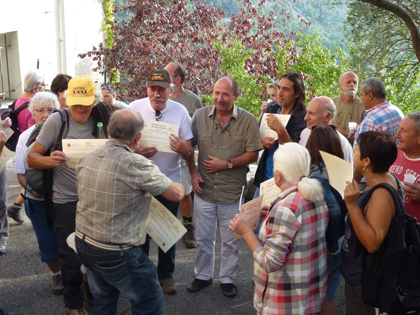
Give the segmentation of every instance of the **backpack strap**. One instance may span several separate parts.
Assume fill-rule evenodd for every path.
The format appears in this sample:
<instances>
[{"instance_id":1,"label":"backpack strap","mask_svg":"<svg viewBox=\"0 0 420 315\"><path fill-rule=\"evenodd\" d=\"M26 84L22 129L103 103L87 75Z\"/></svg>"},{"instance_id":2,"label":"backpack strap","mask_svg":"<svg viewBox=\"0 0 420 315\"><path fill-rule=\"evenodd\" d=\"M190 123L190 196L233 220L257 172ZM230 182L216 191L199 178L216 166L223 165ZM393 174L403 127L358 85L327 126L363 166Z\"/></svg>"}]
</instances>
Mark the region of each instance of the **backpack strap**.
<instances>
[{"instance_id":1,"label":"backpack strap","mask_svg":"<svg viewBox=\"0 0 420 315\"><path fill-rule=\"evenodd\" d=\"M11 108L13 112L14 111L17 118L19 114L22 110L23 110L29 106L29 102L27 102L22 105L16 110L14 109L15 103L18 101L15 101L11 106L13 107Z\"/></svg>"},{"instance_id":2,"label":"backpack strap","mask_svg":"<svg viewBox=\"0 0 420 315\"><path fill-rule=\"evenodd\" d=\"M379 188L385 188L390 194L393 199L396 213L398 218L406 214L403 201L401 197L400 197L395 189L392 185L386 183L382 183L377 185L376 185L370 189L367 193L367 194L362 203L361 208L363 215L364 213L364 209L374 191Z\"/></svg>"},{"instance_id":3,"label":"backpack strap","mask_svg":"<svg viewBox=\"0 0 420 315\"><path fill-rule=\"evenodd\" d=\"M61 148L62 138L65 126L67 123L69 119L69 115L67 111L68 110L62 109L58 111L61 117L62 121L58 137L53 147L53 151L58 150Z\"/></svg>"}]
</instances>

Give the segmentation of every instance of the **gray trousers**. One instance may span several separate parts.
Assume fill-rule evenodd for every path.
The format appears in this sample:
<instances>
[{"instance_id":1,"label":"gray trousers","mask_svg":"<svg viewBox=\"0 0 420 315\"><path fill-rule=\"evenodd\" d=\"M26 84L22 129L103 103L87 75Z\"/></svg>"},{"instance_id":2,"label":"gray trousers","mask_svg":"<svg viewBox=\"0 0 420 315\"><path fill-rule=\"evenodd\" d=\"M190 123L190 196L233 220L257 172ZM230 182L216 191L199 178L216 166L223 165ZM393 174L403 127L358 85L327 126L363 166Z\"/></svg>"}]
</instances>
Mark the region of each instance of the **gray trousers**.
<instances>
[{"instance_id":1,"label":"gray trousers","mask_svg":"<svg viewBox=\"0 0 420 315\"><path fill-rule=\"evenodd\" d=\"M0 246L6 245L9 234L9 231L7 215L7 176L6 168L5 166L3 170L0 174Z\"/></svg>"},{"instance_id":2,"label":"gray trousers","mask_svg":"<svg viewBox=\"0 0 420 315\"><path fill-rule=\"evenodd\" d=\"M238 251L239 241L233 242L235 232L229 229L229 223L235 215L239 213L239 201L232 203L214 203L206 201L195 196L194 201L195 229L195 235L197 243L197 253L194 270L198 279L207 280L213 278L215 257L215 253L214 249L217 229L217 218L219 222L222 244L221 249L221 264L219 276L220 283L233 283L237 275L239 269L238 258Z\"/></svg>"}]
</instances>

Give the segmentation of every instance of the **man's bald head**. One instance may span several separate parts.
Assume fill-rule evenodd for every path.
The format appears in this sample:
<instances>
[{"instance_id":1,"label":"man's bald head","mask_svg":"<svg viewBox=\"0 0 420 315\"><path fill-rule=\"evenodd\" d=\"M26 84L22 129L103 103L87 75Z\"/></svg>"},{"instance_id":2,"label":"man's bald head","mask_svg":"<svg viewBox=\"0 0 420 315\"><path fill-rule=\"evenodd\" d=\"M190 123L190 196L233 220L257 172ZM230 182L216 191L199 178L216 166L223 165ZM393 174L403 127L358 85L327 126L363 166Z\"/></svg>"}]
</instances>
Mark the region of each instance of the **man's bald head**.
<instances>
[{"instance_id":1,"label":"man's bald head","mask_svg":"<svg viewBox=\"0 0 420 315\"><path fill-rule=\"evenodd\" d=\"M140 113L134 110L130 109L123 109L116 111L111 115L108 128L110 137L121 141L125 143L129 142L136 138L140 134L143 129L144 125L144 121Z\"/></svg>"},{"instance_id":2,"label":"man's bald head","mask_svg":"<svg viewBox=\"0 0 420 315\"><path fill-rule=\"evenodd\" d=\"M313 99L309 102L306 108L307 113L305 117L305 121L307 121L307 127L311 130L313 126L320 125L328 125L335 116L336 112L336 107L334 103L331 98L325 96L321 96Z\"/></svg>"}]
</instances>

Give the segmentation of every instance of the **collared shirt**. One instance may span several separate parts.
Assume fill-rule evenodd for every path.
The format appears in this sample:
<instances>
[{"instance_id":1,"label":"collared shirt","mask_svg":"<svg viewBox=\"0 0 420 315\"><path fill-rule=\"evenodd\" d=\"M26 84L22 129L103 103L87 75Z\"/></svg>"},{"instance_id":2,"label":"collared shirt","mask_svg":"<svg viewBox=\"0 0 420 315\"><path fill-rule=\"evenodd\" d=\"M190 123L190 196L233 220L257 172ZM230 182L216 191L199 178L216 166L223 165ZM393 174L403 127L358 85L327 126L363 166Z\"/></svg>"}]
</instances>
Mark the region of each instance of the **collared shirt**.
<instances>
[{"instance_id":1,"label":"collared shirt","mask_svg":"<svg viewBox=\"0 0 420 315\"><path fill-rule=\"evenodd\" d=\"M313 314L320 311L320 307L326 296L327 274L327 249L325 236L328 222L328 209L321 194L313 203L305 200L295 185L280 194L276 202L263 223L258 236L263 245L256 248L253 253L254 261L254 279L255 283L254 306L259 314Z\"/></svg>"},{"instance_id":2,"label":"collared shirt","mask_svg":"<svg viewBox=\"0 0 420 315\"><path fill-rule=\"evenodd\" d=\"M215 113L215 106L212 105L196 111L192 119L193 141L193 145L197 144L199 148L198 165L198 171L202 177L204 182L200 184L203 192L200 194L196 193L199 197L206 201L220 203L231 203L240 199L243 185L245 187L244 196L247 192L247 187L246 174L248 170L246 166L236 167L212 173L207 173L203 165L203 161L209 159L209 155L226 161L237 157L247 152L260 151L263 147L257 122L254 116L242 109L234 105L232 115L229 121L221 128Z\"/></svg>"},{"instance_id":3,"label":"collared shirt","mask_svg":"<svg viewBox=\"0 0 420 315\"><path fill-rule=\"evenodd\" d=\"M76 222L76 229L82 233L97 241L109 244L116 244L138 246L144 244L150 209L151 195L155 196L160 195L170 187L171 181L161 173L157 166L151 161L138 154L133 153L125 144L115 139L109 139L106 144L92 151L78 162L76 171L77 175L77 189L79 196L79 201L77 205Z\"/></svg>"},{"instance_id":4,"label":"collared shirt","mask_svg":"<svg viewBox=\"0 0 420 315\"><path fill-rule=\"evenodd\" d=\"M367 131L383 131L395 136L399 128L399 124L404 117L404 116L401 110L390 102L389 101L384 103L379 104L374 107L370 109L365 111L365 116L363 120L360 124L355 134L355 140L353 146L354 149L358 144L358 139L360 134Z\"/></svg>"}]
</instances>

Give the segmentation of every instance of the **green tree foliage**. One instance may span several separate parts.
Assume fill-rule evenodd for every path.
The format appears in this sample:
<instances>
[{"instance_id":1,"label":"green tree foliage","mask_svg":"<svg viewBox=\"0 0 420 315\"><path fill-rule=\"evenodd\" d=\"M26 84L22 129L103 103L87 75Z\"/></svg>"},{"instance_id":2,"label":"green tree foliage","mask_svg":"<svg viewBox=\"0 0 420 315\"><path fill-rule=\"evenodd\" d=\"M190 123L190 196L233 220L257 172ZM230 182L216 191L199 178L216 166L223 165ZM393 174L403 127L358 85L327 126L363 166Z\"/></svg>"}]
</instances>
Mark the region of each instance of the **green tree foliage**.
<instances>
[{"instance_id":1,"label":"green tree foliage","mask_svg":"<svg viewBox=\"0 0 420 315\"><path fill-rule=\"evenodd\" d=\"M420 90L417 85L420 78L420 62L416 56L411 35L407 25L395 14L367 3L357 1L349 4L349 13L346 21L345 32L350 43L351 67L359 76L360 81L373 76L381 78L387 89L388 99L398 106L406 113L420 109ZM420 5L418 1L391 1L402 6L420 23Z\"/></svg>"}]
</instances>

